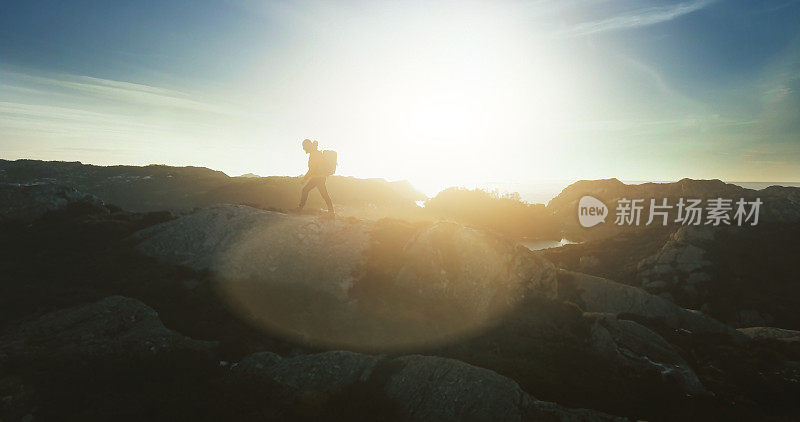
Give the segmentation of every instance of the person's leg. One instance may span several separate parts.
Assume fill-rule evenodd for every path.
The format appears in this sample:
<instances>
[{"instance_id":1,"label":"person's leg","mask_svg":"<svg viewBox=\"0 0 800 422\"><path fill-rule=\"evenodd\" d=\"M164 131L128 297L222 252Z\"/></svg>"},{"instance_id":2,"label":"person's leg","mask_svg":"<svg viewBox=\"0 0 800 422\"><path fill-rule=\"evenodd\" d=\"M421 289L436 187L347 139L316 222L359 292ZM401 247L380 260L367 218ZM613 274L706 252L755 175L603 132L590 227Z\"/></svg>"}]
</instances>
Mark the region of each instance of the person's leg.
<instances>
[{"instance_id":1,"label":"person's leg","mask_svg":"<svg viewBox=\"0 0 800 422\"><path fill-rule=\"evenodd\" d=\"M334 208L326 187L325 178L321 178L319 184L318 182L317 187L322 197L326 203L329 212L334 214Z\"/></svg>"},{"instance_id":2,"label":"person's leg","mask_svg":"<svg viewBox=\"0 0 800 422\"><path fill-rule=\"evenodd\" d=\"M298 208L302 209L305 205L306 204L309 192L316 186L317 182L316 178L311 178L306 185L302 189L300 202Z\"/></svg>"}]
</instances>

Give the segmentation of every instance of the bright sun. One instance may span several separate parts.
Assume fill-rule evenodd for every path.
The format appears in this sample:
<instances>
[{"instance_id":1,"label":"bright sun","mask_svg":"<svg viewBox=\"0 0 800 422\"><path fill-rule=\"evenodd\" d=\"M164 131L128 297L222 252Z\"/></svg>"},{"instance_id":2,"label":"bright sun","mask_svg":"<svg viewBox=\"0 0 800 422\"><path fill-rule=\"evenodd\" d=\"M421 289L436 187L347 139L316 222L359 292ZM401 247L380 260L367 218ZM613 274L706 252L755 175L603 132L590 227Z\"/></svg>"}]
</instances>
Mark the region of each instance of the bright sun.
<instances>
[{"instance_id":1,"label":"bright sun","mask_svg":"<svg viewBox=\"0 0 800 422\"><path fill-rule=\"evenodd\" d=\"M568 56L552 48L547 36L532 31L529 24L507 12L479 2L466 7L461 4L430 9L427 14L415 14L412 20L386 4L367 11L351 10L330 12L347 14L348 26L326 27L325 18L315 21L308 45L325 44L321 53L305 57L293 50L286 53L287 60L294 60L284 73L267 78L262 101L265 116L281 110L302 110L302 117L280 122L285 131L277 136L290 138L318 137L321 144L339 150L341 174L409 181L430 196L445 187L495 181L554 178L559 160L552 157L569 151L571 139L565 124L580 110L581 81ZM273 62L262 65L264 74L274 66ZM293 151L301 168L303 156Z\"/></svg>"},{"instance_id":2,"label":"bright sun","mask_svg":"<svg viewBox=\"0 0 800 422\"><path fill-rule=\"evenodd\" d=\"M559 132L575 105L573 88L564 58L547 49L547 41L536 38L504 16L473 18L484 11L459 9L458 13L418 22L411 28L403 27L402 40L391 26L375 26L370 40L359 40L357 51L351 56L336 60L352 60L358 63L348 75L338 75L348 92L338 96L336 108L358 111L358 117L348 129L354 139L361 139L346 150L360 174L377 174L390 179L408 179L428 194L447 186L517 176L506 171L512 168L532 173L525 163L537 162L536 172L545 175L554 170L551 160L537 160L563 147ZM392 45L395 39L396 49L376 49L372 45ZM518 149L522 138L526 147ZM388 154L388 159L374 159Z\"/></svg>"}]
</instances>

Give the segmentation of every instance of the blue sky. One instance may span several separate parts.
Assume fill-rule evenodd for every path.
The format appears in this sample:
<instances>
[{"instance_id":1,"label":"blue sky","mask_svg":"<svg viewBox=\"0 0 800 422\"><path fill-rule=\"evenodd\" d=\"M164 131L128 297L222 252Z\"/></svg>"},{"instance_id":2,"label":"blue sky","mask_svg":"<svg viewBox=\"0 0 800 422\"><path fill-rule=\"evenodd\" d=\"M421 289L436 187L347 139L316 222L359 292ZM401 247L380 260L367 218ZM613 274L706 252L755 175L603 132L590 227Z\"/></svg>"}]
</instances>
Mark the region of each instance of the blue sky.
<instances>
[{"instance_id":1,"label":"blue sky","mask_svg":"<svg viewBox=\"0 0 800 422\"><path fill-rule=\"evenodd\" d=\"M274 2L233 0L225 1L71 1L3 2L0 6L0 144L4 158L75 160L92 163L203 165L235 174L301 174L305 159L298 142L308 136L341 153L343 175L408 179L427 190L475 182L613 177L641 180L667 180L688 177L762 181L800 181L800 1L650 1L582 0L514 2Z\"/></svg>"}]
</instances>

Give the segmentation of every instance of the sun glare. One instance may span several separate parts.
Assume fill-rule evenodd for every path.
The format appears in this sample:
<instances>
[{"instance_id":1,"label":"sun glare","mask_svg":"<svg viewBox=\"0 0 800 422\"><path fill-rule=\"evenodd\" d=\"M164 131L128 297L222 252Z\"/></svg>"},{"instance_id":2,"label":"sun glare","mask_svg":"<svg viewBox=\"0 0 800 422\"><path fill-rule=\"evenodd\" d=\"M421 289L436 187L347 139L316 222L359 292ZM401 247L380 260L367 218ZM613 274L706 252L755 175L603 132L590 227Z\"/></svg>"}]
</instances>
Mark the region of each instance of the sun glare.
<instances>
[{"instance_id":1,"label":"sun glare","mask_svg":"<svg viewBox=\"0 0 800 422\"><path fill-rule=\"evenodd\" d=\"M336 14L347 14L351 26L328 28L324 19L315 22L314 40L324 39L327 47L323 55L296 63L293 73L283 75L284 106L302 109L306 120L290 123L289 132L311 131L325 134L322 144L335 146L340 152L342 174L410 181L425 193L434 194L446 186L467 185L476 181L546 177L556 170L548 156L569 146L560 129L575 109L574 92L576 86L564 55L550 48L546 37L536 33L530 26L508 11L478 3L437 8L411 24L394 10L336 10ZM263 104L274 104L276 97L270 85ZM298 90L309 94L307 98L296 98Z\"/></svg>"},{"instance_id":2,"label":"sun glare","mask_svg":"<svg viewBox=\"0 0 800 422\"><path fill-rule=\"evenodd\" d=\"M507 56L498 57L494 51L470 51L471 56L491 55L493 59L467 65L458 62L425 64L430 67L408 75L413 89L397 86L392 93L393 99L382 112L390 116L398 116L394 128L374 127L375 132L388 133L397 158L403 166L388 170L405 173L409 165L416 170L405 174L420 185L430 184L442 188L449 184L468 183L472 181L514 177L503 164L526 155L531 163L536 163L539 171L550 171L549 162L538 159L552 153L559 137L559 124L569 112L565 107L566 101L552 101L554 97L563 99L565 92L552 93L562 82L549 57L530 57L540 63L518 63L523 50L518 51L510 50ZM509 81L526 80L532 76L533 83L517 85ZM468 75L460 69L472 68ZM520 140L524 140L524 148L519 147Z\"/></svg>"}]
</instances>

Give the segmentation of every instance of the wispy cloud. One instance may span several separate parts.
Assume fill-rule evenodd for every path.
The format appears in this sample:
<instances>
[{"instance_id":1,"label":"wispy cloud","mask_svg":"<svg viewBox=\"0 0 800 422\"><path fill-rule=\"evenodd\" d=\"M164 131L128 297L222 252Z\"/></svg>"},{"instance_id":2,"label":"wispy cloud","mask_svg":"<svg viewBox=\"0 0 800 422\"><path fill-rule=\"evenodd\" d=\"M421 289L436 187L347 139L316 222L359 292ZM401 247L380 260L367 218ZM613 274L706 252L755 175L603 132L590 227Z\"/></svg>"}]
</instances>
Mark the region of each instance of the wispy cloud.
<instances>
[{"instance_id":1,"label":"wispy cloud","mask_svg":"<svg viewBox=\"0 0 800 422\"><path fill-rule=\"evenodd\" d=\"M152 106L169 107L193 110L221 112L220 108L210 103L198 100L187 94L178 91L140 84L85 76L60 74L51 77L37 76L13 72L0 71L0 76L7 80L17 81L17 83L4 84L4 89L22 90L48 92L52 94L67 93L73 96L78 93L83 95L107 99L115 102L147 104Z\"/></svg>"},{"instance_id":2,"label":"wispy cloud","mask_svg":"<svg viewBox=\"0 0 800 422\"><path fill-rule=\"evenodd\" d=\"M248 113L238 107L208 96L155 86L79 75L59 74L44 76L27 74L0 69L0 80L4 81L0 86L0 101L6 99L4 93L13 93L37 95L52 104L55 97L67 98L100 105L100 101L105 101L109 104L123 107L128 106L145 106L151 109L162 109L181 110L187 112L198 112L229 116L248 117Z\"/></svg>"},{"instance_id":3,"label":"wispy cloud","mask_svg":"<svg viewBox=\"0 0 800 422\"><path fill-rule=\"evenodd\" d=\"M648 26L669 21L705 8L717 0L696 0L665 6L651 7L639 9L603 19L580 23L556 33L557 37L576 37L612 31L616 31L637 28Z\"/></svg>"},{"instance_id":4,"label":"wispy cloud","mask_svg":"<svg viewBox=\"0 0 800 422\"><path fill-rule=\"evenodd\" d=\"M252 124L252 119L246 110L210 96L151 85L77 75L61 74L35 75L0 69L0 132L0 149L22 149L31 140L47 143L79 142L69 147L96 147L99 142L120 145L143 145L155 142L191 143L206 142Z\"/></svg>"}]
</instances>

